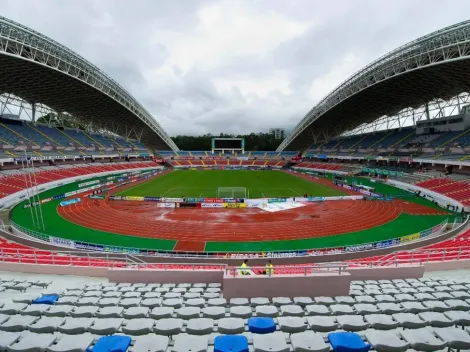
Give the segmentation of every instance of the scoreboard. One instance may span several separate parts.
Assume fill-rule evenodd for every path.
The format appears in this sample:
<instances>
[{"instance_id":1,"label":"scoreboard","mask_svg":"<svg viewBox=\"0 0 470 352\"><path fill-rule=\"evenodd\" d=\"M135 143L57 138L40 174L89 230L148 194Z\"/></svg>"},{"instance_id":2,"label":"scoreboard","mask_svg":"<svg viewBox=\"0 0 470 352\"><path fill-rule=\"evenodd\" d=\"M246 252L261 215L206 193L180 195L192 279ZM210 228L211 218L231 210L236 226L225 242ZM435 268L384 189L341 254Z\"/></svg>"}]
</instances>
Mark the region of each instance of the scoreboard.
<instances>
[{"instance_id":1,"label":"scoreboard","mask_svg":"<svg viewBox=\"0 0 470 352\"><path fill-rule=\"evenodd\" d=\"M212 138L212 144L211 146L212 152L217 151L242 151L243 153L245 146L245 142L243 138Z\"/></svg>"}]
</instances>

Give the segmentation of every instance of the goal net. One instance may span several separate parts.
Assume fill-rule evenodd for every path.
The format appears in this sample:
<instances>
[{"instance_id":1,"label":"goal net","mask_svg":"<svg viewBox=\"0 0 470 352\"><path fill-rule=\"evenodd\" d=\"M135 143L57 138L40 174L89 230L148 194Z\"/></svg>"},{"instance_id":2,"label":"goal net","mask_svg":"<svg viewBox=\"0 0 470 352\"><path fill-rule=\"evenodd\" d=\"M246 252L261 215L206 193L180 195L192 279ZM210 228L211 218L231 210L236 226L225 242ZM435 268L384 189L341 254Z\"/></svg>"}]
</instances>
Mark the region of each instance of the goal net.
<instances>
[{"instance_id":1,"label":"goal net","mask_svg":"<svg viewBox=\"0 0 470 352\"><path fill-rule=\"evenodd\" d=\"M247 188L243 187L219 187L217 190L217 197L220 198L248 198L248 195Z\"/></svg>"}]
</instances>

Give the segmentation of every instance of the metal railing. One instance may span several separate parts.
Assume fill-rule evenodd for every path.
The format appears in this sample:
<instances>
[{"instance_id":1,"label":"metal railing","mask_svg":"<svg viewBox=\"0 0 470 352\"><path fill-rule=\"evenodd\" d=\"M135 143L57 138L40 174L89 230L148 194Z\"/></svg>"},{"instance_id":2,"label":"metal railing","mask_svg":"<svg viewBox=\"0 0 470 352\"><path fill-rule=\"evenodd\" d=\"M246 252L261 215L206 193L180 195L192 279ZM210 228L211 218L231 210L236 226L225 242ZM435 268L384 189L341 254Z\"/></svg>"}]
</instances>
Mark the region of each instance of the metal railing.
<instances>
[{"instance_id":1,"label":"metal railing","mask_svg":"<svg viewBox=\"0 0 470 352\"><path fill-rule=\"evenodd\" d=\"M142 250L138 248L114 246L104 246L98 243L84 242L80 242L80 247L73 241L64 239L62 243L58 242L62 238L53 237L37 231L26 228L11 221L11 229L13 234L19 237L28 238L33 238L47 244L57 246L62 246L65 248L72 248L66 243L74 243L76 249L96 251L98 247L105 248L111 248L110 253L121 254L143 255L157 257L184 258L218 258L241 259L248 255L260 253L247 252L231 253L221 253L205 252L201 253L191 252L167 251L151 250ZM353 246L322 249L309 249L293 251L272 251L272 258L283 257L310 256L319 256L318 251L335 251L335 254L339 254L366 251L373 249L379 249L406 244L414 243L423 239L441 235L449 221L447 219L439 224L420 232L421 233L428 232L435 228L440 227L440 229L424 237L424 236L417 239L385 246L379 245L389 241L396 241L406 236L399 237L385 241L370 242L365 244ZM277 256L276 253L281 253L283 256Z\"/></svg>"}]
</instances>

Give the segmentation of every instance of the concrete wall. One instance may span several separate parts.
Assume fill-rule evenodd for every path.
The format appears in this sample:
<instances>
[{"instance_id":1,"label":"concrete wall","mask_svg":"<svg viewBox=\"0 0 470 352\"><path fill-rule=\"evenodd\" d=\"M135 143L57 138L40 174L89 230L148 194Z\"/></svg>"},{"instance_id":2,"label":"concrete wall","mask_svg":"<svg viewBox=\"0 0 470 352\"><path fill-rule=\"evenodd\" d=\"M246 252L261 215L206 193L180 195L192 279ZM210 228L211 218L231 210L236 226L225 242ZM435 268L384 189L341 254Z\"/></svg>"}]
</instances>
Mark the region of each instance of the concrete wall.
<instances>
[{"instance_id":1,"label":"concrete wall","mask_svg":"<svg viewBox=\"0 0 470 352\"><path fill-rule=\"evenodd\" d=\"M468 260L459 260L453 261L439 262L425 263L424 266L426 272L440 271L451 270L466 269L470 269L470 260L466 259Z\"/></svg>"},{"instance_id":2,"label":"concrete wall","mask_svg":"<svg viewBox=\"0 0 470 352\"><path fill-rule=\"evenodd\" d=\"M212 283L223 283L224 270L194 270L188 271L166 270L147 270L125 269L118 268L120 269L108 269L107 276L111 282L115 282L119 283L123 282L134 283Z\"/></svg>"},{"instance_id":3,"label":"concrete wall","mask_svg":"<svg viewBox=\"0 0 470 352\"><path fill-rule=\"evenodd\" d=\"M0 271L20 272L25 273L37 274L58 275L74 275L79 276L102 277L107 277L108 273L108 269L106 268L88 267L49 265L28 264L12 263L0 262Z\"/></svg>"},{"instance_id":4,"label":"concrete wall","mask_svg":"<svg viewBox=\"0 0 470 352\"><path fill-rule=\"evenodd\" d=\"M340 275L336 273L317 273L312 275L302 276L276 275L272 277L264 276L248 276L232 277L228 276L224 278L223 289L224 297L228 299L232 298L243 297L251 298L256 297L304 297L327 296L340 296L349 295L349 289L351 281L351 275L344 273Z\"/></svg>"},{"instance_id":5,"label":"concrete wall","mask_svg":"<svg viewBox=\"0 0 470 352\"><path fill-rule=\"evenodd\" d=\"M349 268L346 270L351 276L352 280L378 280L382 279L387 280L399 279L408 278L419 278L423 277L425 270L425 266L421 265L402 265L404 266L392 267L362 268Z\"/></svg>"}]
</instances>

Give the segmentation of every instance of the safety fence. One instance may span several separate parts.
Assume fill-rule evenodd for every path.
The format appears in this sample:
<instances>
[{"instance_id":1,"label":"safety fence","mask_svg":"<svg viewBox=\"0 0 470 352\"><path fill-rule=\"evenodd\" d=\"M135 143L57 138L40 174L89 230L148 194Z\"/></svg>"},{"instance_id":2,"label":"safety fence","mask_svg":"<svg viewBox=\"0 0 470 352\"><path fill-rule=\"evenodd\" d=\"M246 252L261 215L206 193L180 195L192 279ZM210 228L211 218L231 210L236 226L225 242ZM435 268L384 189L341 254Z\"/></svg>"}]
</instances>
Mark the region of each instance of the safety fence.
<instances>
[{"instance_id":1,"label":"safety fence","mask_svg":"<svg viewBox=\"0 0 470 352\"><path fill-rule=\"evenodd\" d=\"M223 258L227 259L264 258L281 258L313 256L319 256L323 255L353 253L387 248L411 243L434 236L440 236L446 229L449 220L446 220L441 223L429 229L417 233L388 240L368 243L359 245L321 249L311 249L300 251L272 252L264 253L218 253L206 252L202 253L170 251L160 251L144 250L136 248L107 246L94 243L74 241L67 239L50 236L41 232L30 230L12 222L11 225L11 231L15 236L30 239L35 239L47 244L62 247L66 250L84 250L102 253L125 254L138 255L156 257L189 258ZM458 221L465 221L461 219Z\"/></svg>"}]
</instances>

